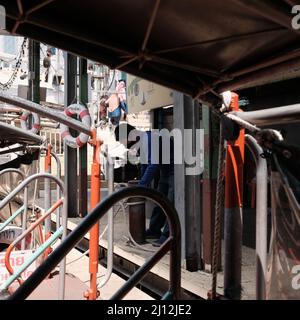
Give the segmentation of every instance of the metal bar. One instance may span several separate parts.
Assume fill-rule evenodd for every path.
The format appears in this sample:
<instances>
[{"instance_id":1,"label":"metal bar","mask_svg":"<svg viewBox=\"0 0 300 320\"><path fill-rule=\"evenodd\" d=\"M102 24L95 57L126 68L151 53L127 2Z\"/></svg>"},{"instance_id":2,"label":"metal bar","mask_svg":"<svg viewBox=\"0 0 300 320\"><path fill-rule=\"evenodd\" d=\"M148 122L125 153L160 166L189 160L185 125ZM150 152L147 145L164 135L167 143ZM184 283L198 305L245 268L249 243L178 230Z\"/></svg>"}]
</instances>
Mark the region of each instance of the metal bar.
<instances>
[{"instance_id":1,"label":"metal bar","mask_svg":"<svg viewBox=\"0 0 300 320\"><path fill-rule=\"evenodd\" d=\"M47 210L51 207L51 182L49 179L45 178L44 183L44 209ZM51 174L51 144L48 144L48 145L45 158L44 157L45 163L45 167L44 171L49 174ZM51 233L51 217L49 216L45 221L45 238L46 240L50 237ZM49 253L49 249L46 253L46 257L47 257Z\"/></svg>"},{"instance_id":2,"label":"metal bar","mask_svg":"<svg viewBox=\"0 0 300 320\"><path fill-rule=\"evenodd\" d=\"M24 190L24 205L20 208L24 208L20 211L23 211L22 217L22 221L21 225L22 227L22 231L23 233L26 229L27 223L28 201L28 187L25 187ZM16 173L20 175L24 181L25 177L25 175L21 170L12 168L7 168L9 169L5 169L0 172L0 176L6 173ZM7 226L11 221L15 219L15 217L19 215L18 209L15 216L15 214L8 219L1 227L0 230L2 230L3 225ZM23 240L21 244L21 249L24 250L25 250L25 239ZM8 224L7 222L8 220Z\"/></svg>"},{"instance_id":3,"label":"metal bar","mask_svg":"<svg viewBox=\"0 0 300 320\"><path fill-rule=\"evenodd\" d=\"M60 180L61 178L61 162L59 158L55 152L51 151L51 156L56 160L57 170L57 176ZM57 230L61 224L60 222L61 214L61 208L59 208L58 212L57 210L56 225ZM57 187L57 200L61 198L61 191L58 185Z\"/></svg>"},{"instance_id":4,"label":"metal bar","mask_svg":"<svg viewBox=\"0 0 300 320\"><path fill-rule=\"evenodd\" d=\"M114 217L113 206L108 212L108 229L107 234L108 232L107 239L108 243L107 252L107 266L105 276L101 281L98 288L102 288L109 280L112 274L113 270L113 263L114 241ZM110 196L114 191L114 160L112 159L108 156L106 160L106 166L107 164L106 170L108 185L108 196Z\"/></svg>"},{"instance_id":5,"label":"metal bar","mask_svg":"<svg viewBox=\"0 0 300 320\"><path fill-rule=\"evenodd\" d=\"M38 174L34 174L27 178L22 182L13 190L1 201L0 202L0 209L1 209L6 205L21 191L31 182L37 179L42 178L46 178L46 177L55 181L60 187L63 192L64 190L64 186L62 181L56 177L50 174L44 173L36 173Z\"/></svg>"},{"instance_id":6,"label":"metal bar","mask_svg":"<svg viewBox=\"0 0 300 320\"><path fill-rule=\"evenodd\" d=\"M27 185L24 189L24 210L22 216L22 233L25 232L25 231L27 227L27 222L28 204L28 187ZM25 250L26 245L26 241L25 238L24 238L21 243L21 250Z\"/></svg>"},{"instance_id":7,"label":"metal bar","mask_svg":"<svg viewBox=\"0 0 300 320\"><path fill-rule=\"evenodd\" d=\"M65 167L64 171L65 177L65 184L67 189L68 199L73 201L69 201L67 205L68 207L68 217L78 217L78 183L77 178L78 174L77 169L77 149L72 148L64 144L64 163ZM65 52L64 55L64 76L65 82L64 89L64 104L65 108L66 108L73 103L77 102L77 57L69 53ZM73 130L69 130L71 134L77 134L77 132Z\"/></svg>"},{"instance_id":8,"label":"metal bar","mask_svg":"<svg viewBox=\"0 0 300 320\"><path fill-rule=\"evenodd\" d=\"M27 9L26 16L27 16L36 11L49 4L54 1L56 0L47 0L35 6L28 10Z\"/></svg>"},{"instance_id":9,"label":"metal bar","mask_svg":"<svg viewBox=\"0 0 300 320\"><path fill-rule=\"evenodd\" d=\"M250 1L248 0L236 0L237 3L254 12L261 16L266 18L273 22L274 22L298 34L300 33L300 30L293 29L292 27L291 20L291 16L283 11L281 7L277 6L274 2L269 1L255 0Z\"/></svg>"},{"instance_id":10,"label":"metal bar","mask_svg":"<svg viewBox=\"0 0 300 320\"><path fill-rule=\"evenodd\" d=\"M14 220L18 215L24 211L24 205L19 208L19 209L14 212L14 214L9 217L6 221L0 224L0 232Z\"/></svg>"},{"instance_id":11,"label":"metal bar","mask_svg":"<svg viewBox=\"0 0 300 320\"><path fill-rule=\"evenodd\" d=\"M52 32L61 34L67 37L73 38L73 39L86 42L90 44L98 46L117 52L130 55L135 55L135 53L131 52L126 49L120 48L103 42L98 40L99 39L90 39L84 35L79 35L79 32L74 32L74 28L71 32L67 30L66 26L54 29L53 26L48 26L37 21L29 20L27 20L26 23L29 24L36 26L49 31ZM23 21L18 21L18 17L14 15L7 13L6 16L11 19L16 20L16 23L23 23Z\"/></svg>"},{"instance_id":12,"label":"metal bar","mask_svg":"<svg viewBox=\"0 0 300 320\"><path fill-rule=\"evenodd\" d=\"M72 249L97 221L102 218L113 205L126 198L134 196L141 196L153 201L160 206L167 216L170 228L170 237L174 243L171 247L170 282L171 292L174 292L174 298L180 298L181 278L180 269L181 271L181 259L179 258L181 255L181 232L178 214L174 207L165 196L155 190L139 186L135 187L123 188L105 199L93 209L91 213L86 216L82 221L64 240L37 269L8 299L13 300L26 299L53 269Z\"/></svg>"},{"instance_id":13,"label":"metal bar","mask_svg":"<svg viewBox=\"0 0 300 320\"><path fill-rule=\"evenodd\" d=\"M67 116L63 113L52 109L27 100L19 97L13 96L3 92L0 92L0 101L4 102L11 105L17 106L24 109L41 115L50 119L66 125L75 130L77 130L86 134L91 135L90 128L88 128L79 121L71 118ZM18 129L23 133L30 134L22 130ZM1 122L1 126L3 125Z\"/></svg>"},{"instance_id":14,"label":"metal bar","mask_svg":"<svg viewBox=\"0 0 300 320\"><path fill-rule=\"evenodd\" d=\"M201 46L213 44L217 43L219 44L222 42L231 42L258 36L258 35L267 36L266 34L267 34L284 30L284 28L280 27L276 28L274 28L257 32L254 32L227 37L214 39L203 41L192 43L187 44L176 47L169 48L156 51L153 51L152 54L156 55L168 53L177 51L190 49Z\"/></svg>"},{"instance_id":15,"label":"metal bar","mask_svg":"<svg viewBox=\"0 0 300 320\"><path fill-rule=\"evenodd\" d=\"M8 288L16 279L18 279L21 274L48 248L60 237L63 232L63 227L60 227L57 231L42 244L38 248L30 257L28 260L27 260L16 270L14 272L0 287L0 290L4 290Z\"/></svg>"},{"instance_id":16,"label":"metal bar","mask_svg":"<svg viewBox=\"0 0 300 320\"><path fill-rule=\"evenodd\" d=\"M200 198L200 170L196 171L196 164L189 165L185 164L185 172L195 169L195 173L191 174L186 174L184 187L185 191L185 213L186 255L186 267L188 271L195 272L201 268L201 235L202 223L201 218L202 214ZM200 126L199 104L195 105L196 102L193 101L191 97L184 96L184 129L191 131L191 135L188 137L188 141L184 141L185 145L190 144L190 147L185 147L185 151L190 150L192 151L189 157L195 157L200 158L199 149L200 151L200 144L197 136Z\"/></svg>"},{"instance_id":17,"label":"metal bar","mask_svg":"<svg viewBox=\"0 0 300 320\"><path fill-rule=\"evenodd\" d=\"M145 51L146 49L149 38L154 24L156 18L160 3L160 0L156 0L152 11L151 14L150 19L148 23L146 31L143 42L141 49L141 51Z\"/></svg>"},{"instance_id":18,"label":"metal bar","mask_svg":"<svg viewBox=\"0 0 300 320\"><path fill-rule=\"evenodd\" d=\"M268 192L268 174L267 163L266 159L261 157L263 150L252 136L246 134L246 143L250 150L256 163L256 300L266 300L266 283L267 261L267 218L268 210L267 206Z\"/></svg>"},{"instance_id":19,"label":"metal bar","mask_svg":"<svg viewBox=\"0 0 300 320\"><path fill-rule=\"evenodd\" d=\"M296 123L300 122L300 104L296 104L294 105L290 105L286 106L267 109L262 109L255 111L239 112L241 111L233 112L231 113L242 119L258 126L268 126L278 124L285 124Z\"/></svg>"},{"instance_id":20,"label":"metal bar","mask_svg":"<svg viewBox=\"0 0 300 320\"><path fill-rule=\"evenodd\" d=\"M243 192L243 175L244 153L244 129L241 129L238 139L235 141L228 141L227 144L226 163L225 172L225 206L224 229L225 256L224 267L224 294L227 298L234 299L240 299L241 295L241 259L242 237L242 214ZM239 110L238 98L238 94L232 93L231 109L235 110Z\"/></svg>"},{"instance_id":21,"label":"metal bar","mask_svg":"<svg viewBox=\"0 0 300 320\"><path fill-rule=\"evenodd\" d=\"M38 143L42 144L44 141L45 140L41 137L28 131L24 131L23 129L6 124L7 123L0 122L0 127L6 130L8 131L6 132L12 132L16 134L17 136L21 136L23 139L28 140L28 144L33 143L35 144ZM0 92L0 97L2 94L2 92ZM1 101L1 96L0 99Z\"/></svg>"},{"instance_id":22,"label":"metal bar","mask_svg":"<svg viewBox=\"0 0 300 320\"><path fill-rule=\"evenodd\" d=\"M89 261L90 283L90 288L85 292L84 296L89 300L96 300L99 294L97 287L97 275L98 271L99 251L99 221L97 221L90 231L89 248ZM100 175L101 171L100 164L100 158L98 158L100 153L100 148L101 144L100 141L97 141L97 134L96 129L93 129L93 161L91 167L91 181L90 210L94 209L100 201L100 190L101 186L100 181Z\"/></svg>"},{"instance_id":23,"label":"metal bar","mask_svg":"<svg viewBox=\"0 0 300 320\"><path fill-rule=\"evenodd\" d=\"M83 217L87 215L88 211L88 175L87 171L88 153L88 148L87 143L79 149L79 195L80 193L79 202L79 216ZM88 85L87 64L87 60L80 57L79 62L79 70L80 74L79 79L79 100L83 105L87 106L88 100Z\"/></svg>"},{"instance_id":24,"label":"metal bar","mask_svg":"<svg viewBox=\"0 0 300 320\"><path fill-rule=\"evenodd\" d=\"M170 236L154 255L131 276L126 282L110 299L111 300L119 300L125 297L128 292L142 280L147 273L151 270L170 249L171 247L172 239Z\"/></svg>"},{"instance_id":25,"label":"metal bar","mask_svg":"<svg viewBox=\"0 0 300 320\"><path fill-rule=\"evenodd\" d=\"M256 86L263 83L270 81L275 78L279 81L278 77L287 75L287 69L290 75L294 72L298 72L300 65L300 61L299 57L294 59L290 60L259 70L255 72L250 73L235 79L231 81L227 81L215 89L219 92L223 92L229 90L234 90ZM204 94L202 91L200 95ZM218 82L223 82L222 80Z\"/></svg>"},{"instance_id":26,"label":"metal bar","mask_svg":"<svg viewBox=\"0 0 300 320\"><path fill-rule=\"evenodd\" d=\"M9 246L6 251L5 256L5 265L9 273L13 275L14 271L10 263L10 256L12 251L16 245L18 243L23 239L29 234L47 218L53 212L63 203L63 199L59 199L43 216L41 216L32 224L30 226L26 231L16 238ZM24 280L20 279L19 278L19 283L22 284Z\"/></svg>"}]
</instances>

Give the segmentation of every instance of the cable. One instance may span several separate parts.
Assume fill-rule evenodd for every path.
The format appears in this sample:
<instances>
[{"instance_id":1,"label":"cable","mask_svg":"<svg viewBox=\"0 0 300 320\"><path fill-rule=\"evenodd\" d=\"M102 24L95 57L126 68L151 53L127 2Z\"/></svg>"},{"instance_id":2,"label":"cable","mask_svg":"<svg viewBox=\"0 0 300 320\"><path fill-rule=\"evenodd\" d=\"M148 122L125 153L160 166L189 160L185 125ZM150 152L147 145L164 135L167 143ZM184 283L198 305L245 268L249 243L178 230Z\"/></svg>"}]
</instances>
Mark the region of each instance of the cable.
<instances>
[{"instance_id":1,"label":"cable","mask_svg":"<svg viewBox=\"0 0 300 320\"><path fill-rule=\"evenodd\" d=\"M24 38L24 39L22 43L16 64L12 74L8 81L5 83L1 83L0 81L0 89L2 90L6 90L10 89L16 78L20 68L24 54L24 50L27 42L27 38Z\"/></svg>"}]
</instances>

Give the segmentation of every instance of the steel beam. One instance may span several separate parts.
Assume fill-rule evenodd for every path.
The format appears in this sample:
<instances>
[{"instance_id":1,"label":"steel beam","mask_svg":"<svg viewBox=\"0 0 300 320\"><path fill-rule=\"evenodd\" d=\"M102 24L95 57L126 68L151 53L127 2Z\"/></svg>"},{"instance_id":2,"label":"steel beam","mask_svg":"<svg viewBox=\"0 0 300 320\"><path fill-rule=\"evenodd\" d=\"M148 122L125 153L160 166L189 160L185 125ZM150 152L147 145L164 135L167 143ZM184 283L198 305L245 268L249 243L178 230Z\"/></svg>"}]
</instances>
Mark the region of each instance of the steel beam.
<instances>
[{"instance_id":1,"label":"steel beam","mask_svg":"<svg viewBox=\"0 0 300 320\"><path fill-rule=\"evenodd\" d=\"M65 144L64 147L65 182L66 190L68 196L69 202L67 203L68 209L68 217L78 217L78 198L77 175L77 149L71 148ZM64 68L65 76L64 75L65 83L65 108L76 101L77 93L77 80L76 76L77 72L77 57L69 53L65 53L65 70ZM75 130L70 130L70 134L76 134Z\"/></svg>"}]
</instances>

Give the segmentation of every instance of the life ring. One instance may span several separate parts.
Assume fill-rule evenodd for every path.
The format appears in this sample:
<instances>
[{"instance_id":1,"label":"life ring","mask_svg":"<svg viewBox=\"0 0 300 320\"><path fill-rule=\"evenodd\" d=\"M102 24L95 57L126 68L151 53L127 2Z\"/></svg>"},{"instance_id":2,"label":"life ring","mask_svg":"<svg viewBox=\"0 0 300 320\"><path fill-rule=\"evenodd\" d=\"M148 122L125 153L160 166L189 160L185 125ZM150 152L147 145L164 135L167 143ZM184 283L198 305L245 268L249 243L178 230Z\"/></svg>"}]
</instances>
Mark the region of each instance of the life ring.
<instances>
[{"instance_id":1,"label":"life ring","mask_svg":"<svg viewBox=\"0 0 300 320\"><path fill-rule=\"evenodd\" d=\"M38 114L37 113L31 113L30 111L24 111L20 117L21 127L24 130L29 131L35 134L39 132L41 127L40 122L40 118ZM31 129L30 130L27 122L28 118L31 114L32 114L33 118L33 124Z\"/></svg>"},{"instance_id":2,"label":"life ring","mask_svg":"<svg viewBox=\"0 0 300 320\"><path fill-rule=\"evenodd\" d=\"M65 141L67 145L73 148L79 148L86 144L88 142L89 136L89 135L82 133L80 133L77 137L73 137L70 132L68 127L66 125L62 124L60 126L62 139ZM88 110L84 105L80 104L73 104L65 108L64 112L66 116L71 117L76 114L80 119L83 124L89 129L90 129L91 125L91 118L90 114Z\"/></svg>"}]
</instances>

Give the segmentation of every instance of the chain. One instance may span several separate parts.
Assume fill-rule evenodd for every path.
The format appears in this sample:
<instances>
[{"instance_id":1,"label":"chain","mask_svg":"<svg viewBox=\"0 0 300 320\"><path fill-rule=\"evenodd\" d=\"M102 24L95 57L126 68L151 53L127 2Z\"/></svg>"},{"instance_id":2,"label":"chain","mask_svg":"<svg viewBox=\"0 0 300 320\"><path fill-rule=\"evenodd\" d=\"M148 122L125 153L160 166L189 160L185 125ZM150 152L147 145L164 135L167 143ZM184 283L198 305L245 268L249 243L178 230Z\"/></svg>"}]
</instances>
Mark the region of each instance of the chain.
<instances>
[{"instance_id":1,"label":"chain","mask_svg":"<svg viewBox=\"0 0 300 320\"><path fill-rule=\"evenodd\" d=\"M23 42L21 46L19 54L15 67L11 76L9 79L6 83L1 83L0 81L0 89L2 90L6 90L10 89L16 78L22 63L22 60L25 53L25 49L27 41L27 38L24 38Z\"/></svg>"}]
</instances>

